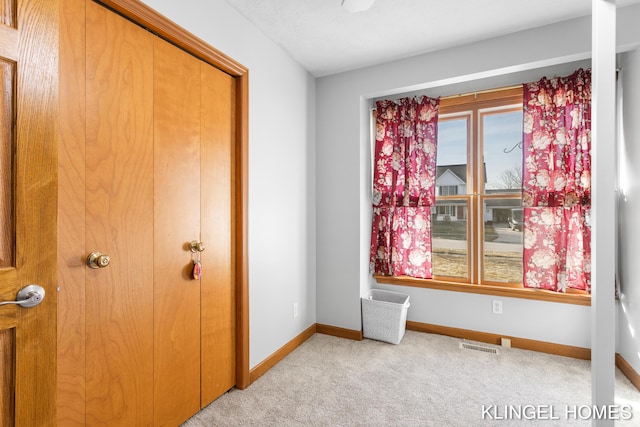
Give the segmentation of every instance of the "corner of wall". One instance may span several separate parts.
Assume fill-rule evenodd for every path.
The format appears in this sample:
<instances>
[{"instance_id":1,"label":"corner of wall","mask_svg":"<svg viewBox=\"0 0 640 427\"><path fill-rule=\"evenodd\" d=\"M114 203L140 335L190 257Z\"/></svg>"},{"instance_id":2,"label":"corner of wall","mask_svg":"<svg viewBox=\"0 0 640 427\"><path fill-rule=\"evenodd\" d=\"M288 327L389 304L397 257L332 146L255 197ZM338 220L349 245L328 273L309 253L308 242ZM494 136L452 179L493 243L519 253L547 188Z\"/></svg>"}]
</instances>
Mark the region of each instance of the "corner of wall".
<instances>
[{"instance_id":1,"label":"corner of wall","mask_svg":"<svg viewBox=\"0 0 640 427\"><path fill-rule=\"evenodd\" d=\"M637 220L637 213L640 208L640 172L636 166L640 161L640 124L636 121L640 111L640 49L620 54L618 66L621 70L619 76L618 125L617 137L618 161L618 170L617 239L617 277L620 290L620 297L618 305L617 332L617 345L616 350L636 372L640 372L640 340L637 335L640 331L640 311L638 302L640 298L640 264L637 259L640 248L640 225Z\"/></svg>"}]
</instances>

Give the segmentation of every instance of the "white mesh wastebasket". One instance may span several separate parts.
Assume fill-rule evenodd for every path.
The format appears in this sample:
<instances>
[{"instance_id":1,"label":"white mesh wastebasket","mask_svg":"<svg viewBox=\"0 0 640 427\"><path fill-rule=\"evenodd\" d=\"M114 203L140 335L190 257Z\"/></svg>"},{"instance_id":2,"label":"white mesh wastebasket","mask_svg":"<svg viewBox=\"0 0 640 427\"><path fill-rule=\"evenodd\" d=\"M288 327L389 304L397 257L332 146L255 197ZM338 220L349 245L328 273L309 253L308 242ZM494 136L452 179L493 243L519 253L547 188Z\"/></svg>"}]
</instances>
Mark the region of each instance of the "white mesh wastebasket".
<instances>
[{"instance_id":1,"label":"white mesh wastebasket","mask_svg":"<svg viewBox=\"0 0 640 427\"><path fill-rule=\"evenodd\" d=\"M409 295L395 292L376 289L372 289L367 296L361 298L363 323L363 337L388 342L394 344L399 344L405 333L406 321L409 304Z\"/></svg>"}]
</instances>

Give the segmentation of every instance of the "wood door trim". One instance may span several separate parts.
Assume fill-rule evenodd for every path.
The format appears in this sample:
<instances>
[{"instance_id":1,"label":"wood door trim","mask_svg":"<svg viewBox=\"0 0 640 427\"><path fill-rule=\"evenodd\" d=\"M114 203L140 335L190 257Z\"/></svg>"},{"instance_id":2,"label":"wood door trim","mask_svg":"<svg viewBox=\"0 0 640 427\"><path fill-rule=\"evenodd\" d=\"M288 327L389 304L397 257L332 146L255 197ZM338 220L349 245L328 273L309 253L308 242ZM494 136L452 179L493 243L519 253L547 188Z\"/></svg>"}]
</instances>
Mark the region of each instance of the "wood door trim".
<instances>
[{"instance_id":1,"label":"wood door trim","mask_svg":"<svg viewBox=\"0 0 640 427\"><path fill-rule=\"evenodd\" d=\"M208 44L204 41L166 18L148 6L137 0L93 0L119 13L139 25L150 30L160 37L210 64L235 77L245 74L248 70L244 66Z\"/></svg>"},{"instance_id":2,"label":"wood door trim","mask_svg":"<svg viewBox=\"0 0 640 427\"><path fill-rule=\"evenodd\" d=\"M248 242L248 170L249 166L248 159L249 150L248 141L248 108L249 92L248 69L243 75L236 77L237 82L236 91L236 153L235 209L236 239L235 243L236 255L236 371L236 387L243 390L250 385L249 332Z\"/></svg>"},{"instance_id":3,"label":"wood door trim","mask_svg":"<svg viewBox=\"0 0 640 427\"><path fill-rule=\"evenodd\" d=\"M236 294L236 388L243 389L250 385L249 357L249 310L248 277L248 112L248 69L242 65L168 19L138 0L93 0L117 12L133 22L145 28L196 57L236 78L237 83L236 98L236 160L235 164L236 224L235 236Z\"/></svg>"}]
</instances>

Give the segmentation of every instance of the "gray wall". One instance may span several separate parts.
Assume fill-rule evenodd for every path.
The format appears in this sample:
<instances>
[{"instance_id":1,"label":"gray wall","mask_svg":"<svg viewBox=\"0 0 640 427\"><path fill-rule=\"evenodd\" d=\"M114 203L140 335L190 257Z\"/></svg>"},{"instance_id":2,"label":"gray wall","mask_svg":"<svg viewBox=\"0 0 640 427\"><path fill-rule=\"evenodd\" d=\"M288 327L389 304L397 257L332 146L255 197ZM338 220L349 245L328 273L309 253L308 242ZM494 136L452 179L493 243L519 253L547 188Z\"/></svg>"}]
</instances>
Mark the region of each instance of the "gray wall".
<instances>
[{"instance_id":1,"label":"gray wall","mask_svg":"<svg viewBox=\"0 0 640 427\"><path fill-rule=\"evenodd\" d=\"M640 70L640 51L635 50L620 56L619 64L621 68L619 85L622 89L622 111L618 137L619 170L618 215L619 219L618 250L618 282L620 293L617 351L633 366L636 372L640 372L640 290L640 141Z\"/></svg>"},{"instance_id":2,"label":"gray wall","mask_svg":"<svg viewBox=\"0 0 640 427\"><path fill-rule=\"evenodd\" d=\"M148 5L249 69L249 228L250 367L254 367L316 321L315 258L315 79L281 49L247 21L224 1L180 0L143 0ZM300 315L293 317L293 305L297 301Z\"/></svg>"}]
</instances>

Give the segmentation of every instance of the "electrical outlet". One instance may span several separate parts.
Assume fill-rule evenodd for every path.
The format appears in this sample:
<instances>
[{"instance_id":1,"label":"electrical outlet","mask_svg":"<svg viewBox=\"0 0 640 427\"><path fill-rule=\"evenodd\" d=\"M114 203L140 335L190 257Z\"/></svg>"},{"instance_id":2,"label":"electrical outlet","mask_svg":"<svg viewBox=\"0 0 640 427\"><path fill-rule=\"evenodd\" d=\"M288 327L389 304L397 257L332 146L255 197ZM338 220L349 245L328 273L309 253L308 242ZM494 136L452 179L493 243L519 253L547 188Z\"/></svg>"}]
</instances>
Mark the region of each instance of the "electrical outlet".
<instances>
[{"instance_id":1,"label":"electrical outlet","mask_svg":"<svg viewBox=\"0 0 640 427\"><path fill-rule=\"evenodd\" d=\"M498 300L493 300L492 303L492 310L493 314L502 314L502 301Z\"/></svg>"},{"instance_id":2,"label":"electrical outlet","mask_svg":"<svg viewBox=\"0 0 640 427\"><path fill-rule=\"evenodd\" d=\"M295 319L298 315L298 303L296 302L294 303L293 304L293 316Z\"/></svg>"}]
</instances>

